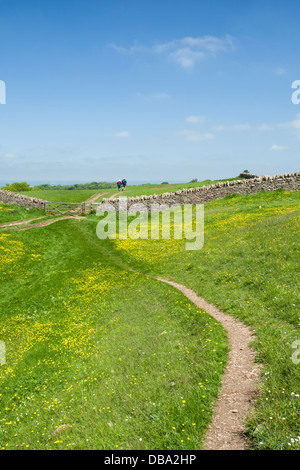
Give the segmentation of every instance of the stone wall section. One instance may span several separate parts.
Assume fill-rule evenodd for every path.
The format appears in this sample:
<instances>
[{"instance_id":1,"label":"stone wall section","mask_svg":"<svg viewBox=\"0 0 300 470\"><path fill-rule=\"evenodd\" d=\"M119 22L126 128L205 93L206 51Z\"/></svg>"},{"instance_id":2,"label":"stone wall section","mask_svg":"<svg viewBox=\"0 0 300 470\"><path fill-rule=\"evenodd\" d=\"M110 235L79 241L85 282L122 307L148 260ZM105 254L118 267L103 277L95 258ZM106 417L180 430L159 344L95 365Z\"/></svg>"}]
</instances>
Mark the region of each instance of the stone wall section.
<instances>
[{"instance_id":1,"label":"stone wall section","mask_svg":"<svg viewBox=\"0 0 300 470\"><path fill-rule=\"evenodd\" d=\"M239 194L249 194L258 193L262 191L274 191L278 189L283 189L289 191L300 190L300 171L294 173L271 176L261 176L248 179L244 179L217 183L212 185L180 190L174 192L148 196L132 197L127 197L127 210L134 204L142 204L150 211L153 204L166 205L199 204L222 198L230 194L238 193ZM30 208L45 209L46 201L39 199L4 190L0 190L0 202L8 204L12 204ZM118 198L113 199L105 198L101 202L106 206L104 210L108 207L112 207L118 211L119 209L119 202ZM101 208L101 204L97 207Z\"/></svg>"},{"instance_id":2,"label":"stone wall section","mask_svg":"<svg viewBox=\"0 0 300 470\"><path fill-rule=\"evenodd\" d=\"M249 179L237 180L217 183L212 185L180 190L179 191L157 195L134 197L127 197L127 210L134 204L143 204L150 211L153 204L165 204L169 206L187 204L196 204L205 203L214 200L223 198L228 195L236 193L244 195L249 194L258 193L262 191L274 191L279 189L283 189L289 191L300 190L300 171L294 173L271 176L261 176ZM105 198L102 201L102 206L105 205L105 210L110 207L114 208L117 212L119 209L119 203L118 198L113 199Z\"/></svg>"},{"instance_id":3,"label":"stone wall section","mask_svg":"<svg viewBox=\"0 0 300 470\"><path fill-rule=\"evenodd\" d=\"M45 201L41 199L36 198L23 195L13 192L5 190L0 190L0 202L8 204L16 205L25 207L29 208L33 208L44 209L45 207Z\"/></svg>"}]
</instances>

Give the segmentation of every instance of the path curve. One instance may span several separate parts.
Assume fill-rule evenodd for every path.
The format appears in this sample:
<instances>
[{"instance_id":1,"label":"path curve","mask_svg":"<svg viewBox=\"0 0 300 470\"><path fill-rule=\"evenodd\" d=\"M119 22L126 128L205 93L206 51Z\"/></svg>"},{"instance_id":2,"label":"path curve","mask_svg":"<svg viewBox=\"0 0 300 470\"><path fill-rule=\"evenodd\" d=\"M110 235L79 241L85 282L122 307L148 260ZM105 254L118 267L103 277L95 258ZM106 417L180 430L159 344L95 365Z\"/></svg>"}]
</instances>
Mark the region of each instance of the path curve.
<instances>
[{"instance_id":1,"label":"path curve","mask_svg":"<svg viewBox=\"0 0 300 470\"><path fill-rule=\"evenodd\" d=\"M87 203L92 203L94 202L101 197L107 194L107 192L105 192L101 193L95 194L85 201Z\"/></svg>"},{"instance_id":2,"label":"path curve","mask_svg":"<svg viewBox=\"0 0 300 470\"><path fill-rule=\"evenodd\" d=\"M26 219L19 221L15 221L3 223L0 224L0 230L3 227L14 226L19 225L23 225L28 224L36 220L40 220L46 217L47 216L43 216L41 217L30 219Z\"/></svg>"},{"instance_id":3,"label":"path curve","mask_svg":"<svg viewBox=\"0 0 300 470\"><path fill-rule=\"evenodd\" d=\"M5 226L5 225L0 227L1 231L8 230L8 229L12 230L21 231L28 230L34 228L42 227L50 225L54 223L62 220L71 219L82 220L82 217L75 215L70 215L68 216L62 216L55 219L50 219L46 221L42 221L38 223L29 225L28 224L23 226L20 222L12 224L11 223Z\"/></svg>"},{"instance_id":4,"label":"path curve","mask_svg":"<svg viewBox=\"0 0 300 470\"><path fill-rule=\"evenodd\" d=\"M222 380L222 387L215 407L212 421L203 444L205 450L246 450L251 447L245 436L245 418L249 415L252 400L256 394L259 381L259 365L254 363L256 354L251 344L255 338L251 329L231 316L222 312L199 296L190 289L178 283L161 278L155 279L170 285L182 292L186 297L221 323L227 332L229 344L229 352L227 365ZM60 220L71 219L82 220L80 216L65 216L35 224L24 226L5 226L2 230L12 229L19 230L25 230L37 227L49 225Z\"/></svg>"},{"instance_id":5,"label":"path curve","mask_svg":"<svg viewBox=\"0 0 300 470\"><path fill-rule=\"evenodd\" d=\"M111 197L110 195L108 199L112 199L119 194L120 194L120 191L117 191L119 192L112 194Z\"/></svg>"},{"instance_id":6,"label":"path curve","mask_svg":"<svg viewBox=\"0 0 300 470\"><path fill-rule=\"evenodd\" d=\"M233 317L220 311L214 306L210 304L186 287L180 284L160 278L156 279L174 287L179 290L191 300L195 304L215 318L219 322L220 322L227 332L230 349L226 369L222 379L222 388L214 410L214 415L212 421L205 438L204 445L204 450L247 450L251 447L245 436L245 418L249 415L252 400L257 393L257 389L259 382L259 365L254 363L256 354L251 344L254 339L253 332L244 324L240 322Z\"/></svg>"}]
</instances>

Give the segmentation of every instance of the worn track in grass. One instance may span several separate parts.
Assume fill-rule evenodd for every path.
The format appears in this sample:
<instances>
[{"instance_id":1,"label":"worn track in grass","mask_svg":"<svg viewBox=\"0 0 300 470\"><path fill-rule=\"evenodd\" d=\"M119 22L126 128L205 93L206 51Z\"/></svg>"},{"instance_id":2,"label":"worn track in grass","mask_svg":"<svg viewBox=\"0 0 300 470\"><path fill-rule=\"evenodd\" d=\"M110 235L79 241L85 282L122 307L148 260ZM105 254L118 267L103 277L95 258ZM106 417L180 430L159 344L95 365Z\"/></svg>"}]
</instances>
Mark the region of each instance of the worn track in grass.
<instances>
[{"instance_id":1,"label":"worn track in grass","mask_svg":"<svg viewBox=\"0 0 300 470\"><path fill-rule=\"evenodd\" d=\"M220 311L214 306L208 303L194 292L183 285L159 277L157 280L168 284L179 290L185 295L196 305L203 309L221 323L227 333L230 348L227 365L222 381L222 388L214 412L212 422L208 430L204 443L204 450L248 450L251 446L245 436L245 418L249 415L252 401L256 394L259 381L259 367L255 362L255 350L250 346L255 337L248 327L231 316ZM33 228L47 226L60 220L71 219L83 219L78 216L65 216L29 225L19 225L30 221L15 222L13 227L11 223L1 229L27 230Z\"/></svg>"},{"instance_id":2,"label":"worn track in grass","mask_svg":"<svg viewBox=\"0 0 300 470\"><path fill-rule=\"evenodd\" d=\"M259 365L255 363L255 352L251 345L254 338L252 331L248 327L231 316L220 311L214 306L208 303L189 289L184 286L165 279L158 278L158 280L166 283L174 287L179 290L184 294L195 304L204 310L220 322L227 332L230 350L229 353L227 366L222 381L222 388L215 408L212 422L208 430L204 443L204 449L209 450L249 450L251 446L245 435L245 419L250 413L252 401L257 393L257 389L259 382Z\"/></svg>"}]
</instances>

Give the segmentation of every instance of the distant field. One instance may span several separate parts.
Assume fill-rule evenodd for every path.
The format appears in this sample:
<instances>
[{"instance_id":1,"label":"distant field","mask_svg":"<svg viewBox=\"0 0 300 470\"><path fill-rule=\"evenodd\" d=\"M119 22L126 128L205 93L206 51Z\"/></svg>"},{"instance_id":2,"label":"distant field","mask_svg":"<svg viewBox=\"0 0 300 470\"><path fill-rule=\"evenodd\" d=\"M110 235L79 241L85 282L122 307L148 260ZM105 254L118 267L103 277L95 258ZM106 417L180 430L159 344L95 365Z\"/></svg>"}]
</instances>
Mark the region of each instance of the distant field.
<instances>
[{"instance_id":1,"label":"distant field","mask_svg":"<svg viewBox=\"0 0 300 470\"><path fill-rule=\"evenodd\" d=\"M21 194L42 199L51 202L84 202L92 196L98 193L100 194L107 193L98 199L99 202L104 197L108 197L117 193L118 193L117 185L116 188L99 190L50 190L32 191L22 192ZM163 184L153 184L149 183L141 185L128 185L125 192L121 191L117 195L116 197L123 196L132 197L137 196L159 194L197 187L206 186L222 181L232 181L239 178L231 178L224 180L206 180L201 182L187 183Z\"/></svg>"},{"instance_id":2,"label":"distant field","mask_svg":"<svg viewBox=\"0 0 300 470\"><path fill-rule=\"evenodd\" d=\"M149 184L151 183L141 185L133 186L128 185L125 192L120 191L120 196L125 196L130 197L146 195L161 194L167 192L174 192L179 190L211 185L221 181L231 181L239 179L237 178L232 178L224 180L205 180L201 182L187 183L162 184L161 185ZM113 191L114 193L118 191Z\"/></svg>"},{"instance_id":3,"label":"distant field","mask_svg":"<svg viewBox=\"0 0 300 470\"><path fill-rule=\"evenodd\" d=\"M100 193L104 193L110 190L41 190L39 191L32 191L22 192L21 194L32 197L34 197L45 200L51 202L76 202L80 203L85 201L95 194Z\"/></svg>"}]
</instances>

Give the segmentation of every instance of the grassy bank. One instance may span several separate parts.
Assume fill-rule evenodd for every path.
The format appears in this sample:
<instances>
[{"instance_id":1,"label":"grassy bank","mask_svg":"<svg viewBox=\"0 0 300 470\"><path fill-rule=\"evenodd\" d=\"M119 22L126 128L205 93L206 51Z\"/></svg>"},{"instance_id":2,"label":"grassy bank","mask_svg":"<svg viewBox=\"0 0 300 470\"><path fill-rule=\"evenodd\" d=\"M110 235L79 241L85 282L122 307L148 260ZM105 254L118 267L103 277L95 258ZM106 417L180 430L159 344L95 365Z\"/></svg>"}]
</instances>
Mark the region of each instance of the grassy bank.
<instances>
[{"instance_id":1,"label":"grassy bank","mask_svg":"<svg viewBox=\"0 0 300 470\"><path fill-rule=\"evenodd\" d=\"M0 429L1 449L199 449L211 417L212 403L216 400L227 355L226 335L219 324L173 289L158 282L122 269L117 258L110 251L110 245L99 242L95 232L95 221L91 219L82 221L62 221L43 229L0 234L3 255L0 265L1 295L0 304L0 337L6 346L6 364L0 366Z\"/></svg>"},{"instance_id":2,"label":"grassy bank","mask_svg":"<svg viewBox=\"0 0 300 470\"><path fill-rule=\"evenodd\" d=\"M195 251L185 251L185 240L119 240L99 240L96 235L97 217L92 215L80 221L62 221L46 228L24 232L0 234L1 252L0 277L2 296L0 300L0 339L6 344L6 364L0 367L1 396L0 411L1 447L5 449L97 449L199 449L211 418L212 406L216 399L227 358L226 334L219 324L172 288L142 275L131 272L127 268L177 281L192 289L205 299L251 326L256 336L257 361L263 365L261 384L252 414L247 423L247 433L255 449L299 449L299 398L300 366L293 359L295 341L299 341L299 192L280 191L245 196L233 195L205 205L205 233L203 249Z\"/></svg>"},{"instance_id":3,"label":"grassy bank","mask_svg":"<svg viewBox=\"0 0 300 470\"><path fill-rule=\"evenodd\" d=\"M45 215L45 213L43 210L32 208L25 208L21 206L6 204L0 202L0 224L8 222L26 220L41 217Z\"/></svg>"},{"instance_id":4,"label":"grassy bank","mask_svg":"<svg viewBox=\"0 0 300 470\"><path fill-rule=\"evenodd\" d=\"M205 204L205 239L203 249L196 251L186 251L184 240L121 240L111 241L117 254L132 267L143 272L166 277L186 285L208 301L241 320L252 327L256 333L255 347L258 353L257 360L263 364L262 385L255 407L255 411L248 423L248 433L256 449L280 449L299 448L299 422L300 405L299 398L300 366L293 362L295 341L299 341L299 326L300 322L299 307L299 219L300 197L299 192L287 192L281 190L273 193L265 192L250 196L232 195L224 199Z\"/></svg>"}]
</instances>

